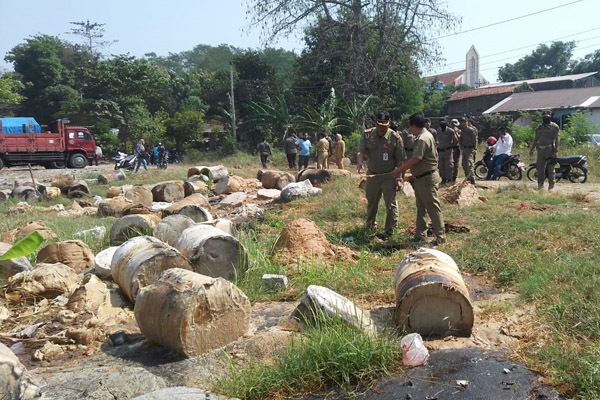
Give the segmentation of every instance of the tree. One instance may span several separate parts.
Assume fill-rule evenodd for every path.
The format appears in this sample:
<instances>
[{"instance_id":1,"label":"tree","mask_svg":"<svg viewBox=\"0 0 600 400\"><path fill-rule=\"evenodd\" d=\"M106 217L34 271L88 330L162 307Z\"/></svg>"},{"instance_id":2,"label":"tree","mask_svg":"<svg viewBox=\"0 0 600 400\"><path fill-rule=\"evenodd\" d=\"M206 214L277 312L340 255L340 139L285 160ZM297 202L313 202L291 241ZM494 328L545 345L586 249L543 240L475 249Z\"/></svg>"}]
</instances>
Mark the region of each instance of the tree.
<instances>
[{"instance_id":1,"label":"tree","mask_svg":"<svg viewBox=\"0 0 600 400\"><path fill-rule=\"evenodd\" d=\"M282 94L275 98L274 103L270 98L264 103L249 102L248 105L250 112L246 121L243 126L243 130L247 134L252 131L258 129L268 137L272 132L283 141L294 127L298 117L290 112L285 96Z\"/></svg>"},{"instance_id":2,"label":"tree","mask_svg":"<svg viewBox=\"0 0 600 400\"><path fill-rule=\"evenodd\" d=\"M23 96L19 93L24 89L24 85L20 81L15 79L13 74L9 72L0 75L0 110L3 110L5 107L18 104L23 100ZM6 114L4 112L0 111L0 115Z\"/></svg>"},{"instance_id":3,"label":"tree","mask_svg":"<svg viewBox=\"0 0 600 400\"><path fill-rule=\"evenodd\" d=\"M105 31L104 26L107 24L101 23L91 23L88 18L84 23L83 21L75 22L70 22L70 24L76 26L67 33L79 36L85 40L85 47L90 54L98 54L97 48L101 47L105 47L117 42L116 40L108 41L101 40L104 36Z\"/></svg>"},{"instance_id":4,"label":"tree","mask_svg":"<svg viewBox=\"0 0 600 400\"><path fill-rule=\"evenodd\" d=\"M456 26L457 19L447 12L437 0L414 1L381 0L373 1L351 0L250 0L248 4L248 12L252 17L253 24L263 28L263 39L267 42L281 34L288 34L299 28L306 28L307 51L302 55L312 55L304 63L305 71L312 65L321 70L322 74L314 73L315 77L321 76L320 81L330 79L321 86L321 101L327 96L328 88L333 87L344 96L356 92L363 94L373 93L380 82L400 72L403 62L407 57L415 61L426 59L430 62L439 58L439 53L432 36Z\"/></svg>"},{"instance_id":5,"label":"tree","mask_svg":"<svg viewBox=\"0 0 600 400\"><path fill-rule=\"evenodd\" d=\"M597 50L592 53L585 55L583 59L578 60L574 61L572 66L571 73L575 74L579 73L592 72L596 72L600 71L600 50Z\"/></svg>"},{"instance_id":6,"label":"tree","mask_svg":"<svg viewBox=\"0 0 600 400\"><path fill-rule=\"evenodd\" d=\"M555 41L549 46L545 44L539 45L531 54L519 59L515 64L505 64L505 66L499 68L498 75L501 82L508 82L530 79L559 76L567 73L572 55L573 51L576 46L574 41L567 42Z\"/></svg>"},{"instance_id":7,"label":"tree","mask_svg":"<svg viewBox=\"0 0 600 400\"><path fill-rule=\"evenodd\" d=\"M179 149L193 141L201 139L203 134L203 126L204 122L202 113L198 111L186 111L182 112L177 112L173 118L168 121L167 126L167 136L174 141L177 148Z\"/></svg>"},{"instance_id":8,"label":"tree","mask_svg":"<svg viewBox=\"0 0 600 400\"><path fill-rule=\"evenodd\" d=\"M302 129L312 131L316 133L326 132L331 134L336 132L342 126L337 113L337 99L335 89L332 88L328 97L319 107L313 107L307 104L304 108L303 115L299 118L298 123Z\"/></svg>"}]
</instances>

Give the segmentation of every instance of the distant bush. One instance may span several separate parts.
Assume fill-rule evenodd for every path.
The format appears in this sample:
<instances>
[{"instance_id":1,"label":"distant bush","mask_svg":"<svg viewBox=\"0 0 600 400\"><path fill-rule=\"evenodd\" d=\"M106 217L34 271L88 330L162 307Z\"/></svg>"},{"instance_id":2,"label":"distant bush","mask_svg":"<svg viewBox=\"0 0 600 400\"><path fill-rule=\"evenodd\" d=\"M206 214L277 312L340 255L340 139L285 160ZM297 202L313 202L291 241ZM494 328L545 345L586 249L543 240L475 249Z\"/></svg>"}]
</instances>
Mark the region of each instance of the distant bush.
<instances>
[{"instance_id":1,"label":"distant bush","mask_svg":"<svg viewBox=\"0 0 600 400\"><path fill-rule=\"evenodd\" d=\"M350 134L345 136L344 140L346 144L346 151L345 156L349 158L353 163L355 160L355 154L357 153L360 141L361 135L359 132L355 131Z\"/></svg>"},{"instance_id":2,"label":"distant bush","mask_svg":"<svg viewBox=\"0 0 600 400\"><path fill-rule=\"evenodd\" d=\"M561 142L568 145L587 143L590 141L590 135L598 132L600 126L592 120L590 111L579 111L569 116L561 134Z\"/></svg>"}]
</instances>

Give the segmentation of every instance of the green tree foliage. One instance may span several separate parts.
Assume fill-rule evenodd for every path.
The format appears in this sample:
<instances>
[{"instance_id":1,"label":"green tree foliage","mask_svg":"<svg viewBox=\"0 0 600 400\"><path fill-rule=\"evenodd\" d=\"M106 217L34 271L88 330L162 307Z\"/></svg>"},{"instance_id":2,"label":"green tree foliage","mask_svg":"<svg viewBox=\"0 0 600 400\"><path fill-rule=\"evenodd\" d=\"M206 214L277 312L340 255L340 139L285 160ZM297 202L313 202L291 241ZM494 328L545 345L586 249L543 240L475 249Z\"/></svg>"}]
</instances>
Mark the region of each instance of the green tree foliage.
<instances>
[{"instance_id":1,"label":"green tree foliage","mask_svg":"<svg viewBox=\"0 0 600 400\"><path fill-rule=\"evenodd\" d=\"M445 85L442 90L429 89L425 91L424 100L425 105L424 110L425 115L433 117L439 117L446 116L448 111L448 101L452 94L458 91L472 90L468 85L463 84L458 86L450 85ZM437 79L430 85L431 89L437 86Z\"/></svg>"},{"instance_id":2,"label":"green tree foliage","mask_svg":"<svg viewBox=\"0 0 600 400\"><path fill-rule=\"evenodd\" d=\"M175 113L174 117L169 120L167 124L167 136L174 141L177 148L182 148L193 141L200 140L203 134L203 126L204 122L202 112L189 110L187 111L179 112Z\"/></svg>"},{"instance_id":3,"label":"green tree foliage","mask_svg":"<svg viewBox=\"0 0 600 400\"><path fill-rule=\"evenodd\" d=\"M561 142L572 145L575 144L588 143L590 140L590 135L598 133L599 129L599 125L592 120L590 111L585 110L583 111L580 110L572 114L568 117L567 122L564 126L561 135Z\"/></svg>"},{"instance_id":4,"label":"green tree foliage","mask_svg":"<svg viewBox=\"0 0 600 400\"><path fill-rule=\"evenodd\" d=\"M23 91L24 87L23 83L16 79L15 78L13 73L7 72L0 76L0 114L4 115L8 114L4 111L9 107L6 106L11 106L19 103L23 100L23 96L20 93Z\"/></svg>"},{"instance_id":5,"label":"green tree foliage","mask_svg":"<svg viewBox=\"0 0 600 400\"><path fill-rule=\"evenodd\" d=\"M335 134L341 126L338 116L337 99L335 90L331 89L329 97L318 107L313 107L309 105L306 105L298 121L300 129L315 133L319 133L326 132L330 134Z\"/></svg>"},{"instance_id":6,"label":"green tree foliage","mask_svg":"<svg viewBox=\"0 0 600 400\"><path fill-rule=\"evenodd\" d=\"M566 74L569 70L569 66L573 51L576 46L574 41L567 42L558 41L552 42L550 46L543 44L539 45L531 54L519 59L515 64L505 64L505 66L499 68L498 76L501 82L508 82L529 79L559 76Z\"/></svg>"},{"instance_id":7,"label":"green tree foliage","mask_svg":"<svg viewBox=\"0 0 600 400\"><path fill-rule=\"evenodd\" d=\"M244 125L244 130L248 136L252 138L253 141L257 141L257 136L264 136L270 139L273 134L283 141L289 134L294 127L298 118L295 114L291 113L286 100L285 95L281 94L273 101L269 98L265 103L248 102L250 113ZM251 131L259 134L250 135Z\"/></svg>"},{"instance_id":8,"label":"green tree foliage","mask_svg":"<svg viewBox=\"0 0 600 400\"><path fill-rule=\"evenodd\" d=\"M596 72L600 71L600 50L597 50L592 53L586 55L583 59L574 61L572 65L571 73L575 74L579 73L592 72Z\"/></svg>"},{"instance_id":9,"label":"green tree foliage","mask_svg":"<svg viewBox=\"0 0 600 400\"><path fill-rule=\"evenodd\" d=\"M165 57L158 56L154 53L149 53L145 55L148 60L155 63L164 68L178 73L185 72L189 72L201 70L213 72L229 68L234 56L242 52L242 50L233 46L222 44L216 47L208 45L200 44L195 47L191 50L178 53L170 53Z\"/></svg>"}]
</instances>

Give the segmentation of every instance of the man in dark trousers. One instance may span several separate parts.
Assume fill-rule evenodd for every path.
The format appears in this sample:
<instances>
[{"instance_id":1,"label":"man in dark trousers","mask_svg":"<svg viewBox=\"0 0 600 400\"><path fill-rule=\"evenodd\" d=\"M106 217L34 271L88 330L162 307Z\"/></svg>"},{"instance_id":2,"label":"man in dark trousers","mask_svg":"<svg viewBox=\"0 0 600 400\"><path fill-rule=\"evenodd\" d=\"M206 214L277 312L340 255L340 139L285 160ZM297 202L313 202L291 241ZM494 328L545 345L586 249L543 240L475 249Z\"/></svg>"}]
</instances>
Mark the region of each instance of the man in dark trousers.
<instances>
[{"instance_id":1,"label":"man in dark trousers","mask_svg":"<svg viewBox=\"0 0 600 400\"><path fill-rule=\"evenodd\" d=\"M552 192L555 182L555 165L560 143L559 127L556 123L552 122L551 113L548 109L542 112L542 123L536 129L535 137L530 150L530 157L537 148L537 158L536 162L537 170L538 190L543 189L544 181L548 178L548 190Z\"/></svg>"},{"instance_id":2,"label":"man in dark trousers","mask_svg":"<svg viewBox=\"0 0 600 400\"><path fill-rule=\"evenodd\" d=\"M298 146L295 144L298 139L295 133L293 133L285 139L284 144L284 148L288 162L289 169L296 169L296 155L298 151Z\"/></svg>"},{"instance_id":3,"label":"man in dark trousers","mask_svg":"<svg viewBox=\"0 0 600 400\"><path fill-rule=\"evenodd\" d=\"M266 138L262 138L261 144L260 142L257 147L257 151L259 152L260 158L262 165L263 168L267 168L267 160L268 156L272 154L270 146L267 141Z\"/></svg>"},{"instance_id":4,"label":"man in dark trousers","mask_svg":"<svg viewBox=\"0 0 600 400\"><path fill-rule=\"evenodd\" d=\"M418 242L427 240L427 225L424 214L429 214L436 239L432 244L435 246L445 242L445 226L437 193L441 179L438 170L438 155L434 136L425 128L427 120L420 114L414 114L409 119L409 130L415 137L415 147L411 158L392 174L399 179L406 170L410 169L414 178L413 182L417 209L416 230L413 241Z\"/></svg>"}]
</instances>

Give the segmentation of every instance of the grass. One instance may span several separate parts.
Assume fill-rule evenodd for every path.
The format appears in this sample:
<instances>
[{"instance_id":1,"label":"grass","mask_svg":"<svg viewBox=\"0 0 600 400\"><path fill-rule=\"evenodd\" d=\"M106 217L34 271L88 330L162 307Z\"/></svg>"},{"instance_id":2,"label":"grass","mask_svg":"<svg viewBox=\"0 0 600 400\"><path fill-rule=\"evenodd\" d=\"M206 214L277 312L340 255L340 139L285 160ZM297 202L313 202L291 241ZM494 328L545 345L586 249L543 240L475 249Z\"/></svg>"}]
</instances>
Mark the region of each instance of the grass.
<instances>
[{"instance_id":1,"label":"grass","mask_svg":"<svg viewBox=\"0 0 600 400\"><path fill-rule=\"evenodd\" d=\"M301 338L296 338L284 352L280 358L269 364L258 361L247 367L239 368L232 364L230 376L218 383L216 391L231 397L250 400L280 397L305 393L327 386L336 386L351 390L373 378L387 373L396 368L400 355L400 347L396 338L385 336L371 338L363 332L355 329L336 319L326 322L326 317L318 317L316 325L309 328Z\"/></svg>"}]
</instances>

